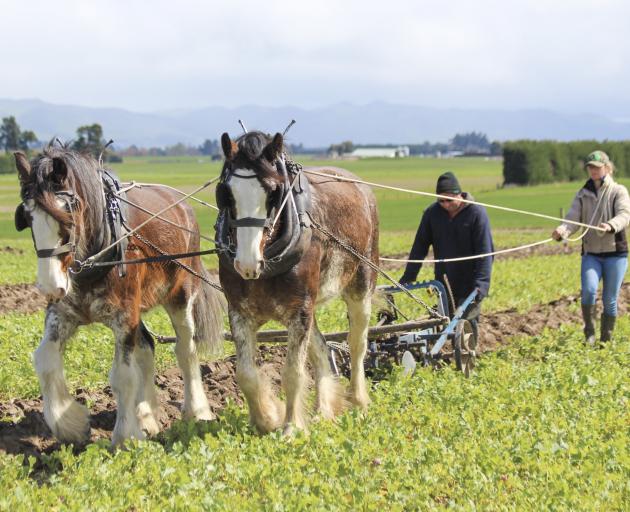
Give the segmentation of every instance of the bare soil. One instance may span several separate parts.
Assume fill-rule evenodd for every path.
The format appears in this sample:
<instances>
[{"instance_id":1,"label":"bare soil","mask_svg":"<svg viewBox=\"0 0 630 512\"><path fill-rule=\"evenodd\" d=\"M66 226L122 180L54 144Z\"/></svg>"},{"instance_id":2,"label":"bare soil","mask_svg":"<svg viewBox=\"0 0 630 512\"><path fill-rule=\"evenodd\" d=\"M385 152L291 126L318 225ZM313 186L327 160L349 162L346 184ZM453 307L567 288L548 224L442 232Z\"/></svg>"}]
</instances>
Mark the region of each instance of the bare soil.
<instances>
[{"instance_id":1,"label":"bare soil","mask_svg":"<svg viewBox=\"0 0 630 512\"><path fill-rule=\"evenodd\" d=\"M479 353L493 351L520 335L532 336L541 333L544 328L557 328L563 324L580 322L580 315L576 307L579 302L579 296L568 296L545 304L541 304L524 314L509 310L481 315ZM38 458L59 448L60 444L52 435L43 418L41 399L22 400L17 398L0 404L0 439L0 452L30 455ZM235 357L231 356L219 361L204 363L202 369L204 387L212 410L215 414L225 407L227 399L241 405L243 400L235 381ZM91 414L91 442L110 437L114 425L116 408L110 387L91 391L78 389L75 393L77 400L89 406ZM180 410L183 400L183 383L178 368L173 368L155 377L162 414L159 419L162 429L168 429L173 422L181 417ZM258 364L262 364L276 386L280 385L281 368L284 362L285 347L280 345L260 345ZM625 314L630 296L630 282L622 286L620 301L620 314ZM79 446L74 449L79 451L85 448Z\"/></svg>"}]
</instances>

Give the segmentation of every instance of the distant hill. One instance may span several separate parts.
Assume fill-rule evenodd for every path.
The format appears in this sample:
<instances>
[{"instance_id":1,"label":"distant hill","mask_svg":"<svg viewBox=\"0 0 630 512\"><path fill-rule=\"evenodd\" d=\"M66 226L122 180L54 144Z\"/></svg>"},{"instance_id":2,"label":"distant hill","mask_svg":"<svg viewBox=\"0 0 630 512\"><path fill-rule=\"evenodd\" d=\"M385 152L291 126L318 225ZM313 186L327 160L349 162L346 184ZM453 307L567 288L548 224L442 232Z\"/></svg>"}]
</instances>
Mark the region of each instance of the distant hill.
<instances>
[{"instance_id":1,"label":"distant hill","mask_svg":"<svg viewBox=\"0 0 630 512\"><path fill-rule=\"evenodd\" d=\"M236 108L212 107L144 113L139 113L117 108L97 108L52 104L37 100L14 100L0 99L0 117L14 115L23 129L33 130L42 141L57 136L66 140L73 138L78 126L98 122L103 126L106 137L113 138L119 147L134 144L141 146L163 146L178 143L199 144L206 139L218 139L224 130L235 136L241 132L236 120L242 119L248 129L260 129L270 132L283 130L292 118L298 121L289 134L289 141L311 147L325 147L334 142L349 140L359 144L383 143L413 143L447 141L457 133L476 131L486 133L491 141L523 138L569 140L580 139L630 139L630 122L617 121L593 114L568 114L545 110L494 110L444 109L379 102L363 105L345 103L316 108L244 106Z\"/></svg>"}]
</instances>

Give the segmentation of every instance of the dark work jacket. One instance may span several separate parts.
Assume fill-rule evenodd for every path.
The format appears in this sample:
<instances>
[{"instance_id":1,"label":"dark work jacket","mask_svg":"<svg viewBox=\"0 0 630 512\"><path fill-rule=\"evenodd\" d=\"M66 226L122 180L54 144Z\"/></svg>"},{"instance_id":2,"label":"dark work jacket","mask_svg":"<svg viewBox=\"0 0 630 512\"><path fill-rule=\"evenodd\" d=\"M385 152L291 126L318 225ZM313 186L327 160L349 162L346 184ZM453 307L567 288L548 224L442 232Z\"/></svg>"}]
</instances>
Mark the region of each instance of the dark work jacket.
<instances>
[{"instance_id":1,"label":"dark work jacket","mask_svg":"<svg viewBox=\"0 0 630 512\"><path fill-rule=\"evenodd\" d=\"M488 217L484 207L467 203L454 218L450 219L447 212L436 202L430 205L424 212L408 259L421 260L426 258L430 246L433 246L434 259L449 259L493 252L494 248ZM435 278L443 282L443 275L446 274L457 303L461 303L475 288L479 289L482 297L487 296L489 290L493 257L487 257L459 262L441 263L435 264ZM406 282L415 281L422 265L418 263L408 263L401 281ZM472 201L472 195L464 193L464 198Z\"/></svg>"}]
</instances>

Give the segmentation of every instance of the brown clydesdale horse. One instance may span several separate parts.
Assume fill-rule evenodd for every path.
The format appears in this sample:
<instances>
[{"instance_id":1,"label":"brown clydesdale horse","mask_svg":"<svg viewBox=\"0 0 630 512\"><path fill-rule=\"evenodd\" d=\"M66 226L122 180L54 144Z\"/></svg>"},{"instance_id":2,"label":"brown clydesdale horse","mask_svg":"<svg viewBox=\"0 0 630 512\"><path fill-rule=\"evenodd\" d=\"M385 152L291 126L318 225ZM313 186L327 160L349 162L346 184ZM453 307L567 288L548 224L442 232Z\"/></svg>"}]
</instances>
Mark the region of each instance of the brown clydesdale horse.
<instances>
[{"instance_id":1,"label":"brown clydesdale horse","mask_svg":"<svg viewBox=\"0 0 630 512\"><path fill-rule=\"evenodd\" d=\"M197 353L201 350L212 350L222 344L222 307L219 295L211 286L171 262L127 266L126 275L114 267L86 269L75 275L71 272L75 264L101 251L116 239L112 211L126 209L111 192L112 171L100 169L95 159L61 147L48 146L42 154L29 161L22 152L15 155L21 189L22 202L16 210L16 226L19 230L30 226L38 259L37 281L40 291L49 297L43 338L34 355L34 365L40 382L45 420L56 437L63 441L82 442L88 440L90 429L88 410L71 396L66 385L63 368L63 354L67 342L80 325L102 322L114 331L116 343L110 381L118 407L112 442L115 446L130 438L142 439L145 435L158 433L157 402L154 386L154 346L152 337L142 323L141 313L162 304L169 315L177 335L176 354L185 384L184 417L208 420L212 417L202 385ZM168 253L182 253L199 250L198 227L192 210L188 205L180 204L163 213L162 217L187 229L183 230L159 219L152 220L139 230L140 237L130 239L125 251L119 251L117 246L103 255L111 261L157 256L156 247ZM156 213L178 199L172 191L159 187L134 188L126 192L126 199ZM128 228L132 229L150 216L130 206L124 215ZM198 256L181 261L202 275L207 275Z\"/></svg>"},{"instance_id":2,"label":"brown clydesdale horse","mask_svg":"<svg viewBox=\"0 0 630 512\"><path fill-rule=\"evenodd\" d=\"M316 306L340 295L348 307L349 331L348 340L351 352L350 401L364 409L369 402L363 362L367 347L367 331L376 276L372 269L311 226L322 226L377 265L378 261L378 215L374 197L369 187L300 173L287 174L282 135L277 133L273 138L260 132L249 132L233 142L226 132L221 138L225 158L221 182L217 189L217 203L221 210L217 222L217 242L224 250L220 257L219 274L228 302L229 319L237 356L237 380L248 402L251 422L263 433L282 427L285 435L305 426L303 403L305 384L305 362L308 355L316 376L316 408L323 417L332 418L342 410L345 403L342 387L331 372L327 348L314 316ZM283 375L283 386L286 396L286 408L275 398L267 380L256 366L256 332L268 319L280 322L288 327L288 352ZM341 168L327 171L349 178L354 176Z\"/></svg>"}]
</instances>

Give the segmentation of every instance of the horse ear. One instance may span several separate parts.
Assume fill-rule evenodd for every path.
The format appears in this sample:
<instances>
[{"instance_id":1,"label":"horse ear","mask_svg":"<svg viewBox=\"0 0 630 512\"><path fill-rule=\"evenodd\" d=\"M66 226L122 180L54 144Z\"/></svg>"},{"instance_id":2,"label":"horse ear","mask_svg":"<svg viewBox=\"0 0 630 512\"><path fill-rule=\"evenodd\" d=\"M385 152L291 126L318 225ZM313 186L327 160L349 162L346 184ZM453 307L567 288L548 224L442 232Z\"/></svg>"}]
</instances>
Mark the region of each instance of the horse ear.
<instances>
[{"instance_id":1,"label":"horse ear","mask_svg":"<svg viewBox=\"0 0 630 512\"><path fill-rule=\"evenodd\" d=\"M14 152L16 166L19 176L19 180L22 184L27 181L31 171L30 163L24 153L20 151Z\"/></svg>"},{"instance_id":2,"label":"horse ear","mask_svg":"<svg viewBox=\"0 0 630 512\"><path fill-rule=\"evenodd\" d=\"M51 178L53 182L60 185L65 182L66 178L67 178L68 172L67 166L65 162L62 158L53 158L53 170L51 174Z\"/></svg>"},{"instance_id":3,"label":"horse ear","mask_svg":"<svg viewBox=\"0 0 630 512\"><path fill-rule=\"evenodd\" d=\"M264 156L268 161L273 162L278 158L282 151L283 147L283 137L281 133L276 133L272 140L265 148L263 152Z\"/></svg>"},{"instance_id":4,"label":"horse ear","mask_svg":"<svg viewBox=\"0 0 630 512\"><path fill-rule=\"evenodd\" d=\"M230 160L237 154L238 148L237 144L231 140L227 132L222 134L221 141L223 151L226 159Z\"/></svg>"}]
</instances>

